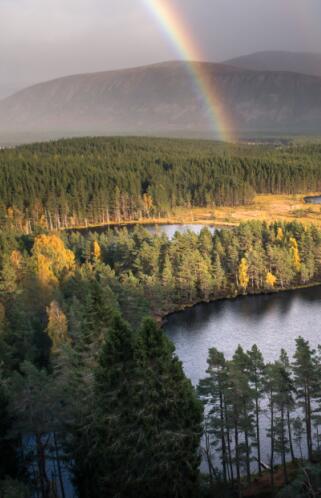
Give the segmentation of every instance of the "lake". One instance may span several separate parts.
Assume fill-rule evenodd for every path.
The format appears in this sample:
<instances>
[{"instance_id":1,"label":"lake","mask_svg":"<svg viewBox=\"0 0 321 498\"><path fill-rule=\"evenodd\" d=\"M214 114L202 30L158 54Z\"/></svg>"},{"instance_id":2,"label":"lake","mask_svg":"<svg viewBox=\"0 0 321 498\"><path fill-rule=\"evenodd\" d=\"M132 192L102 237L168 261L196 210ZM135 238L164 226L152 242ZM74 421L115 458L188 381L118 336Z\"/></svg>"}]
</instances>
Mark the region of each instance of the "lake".
<instances>
[{"instance_id":1,"label":"lake","mask_svg":"<svg viewBox=\"0 0 321 498\"><path fill-rule=\"evenodd\" d=\"M304 198L305 203L310 204L321 204L321 195L319 196L309 196Z\"/></svg>"},{"instance_id":2,"label":"lake","mask_svg":"<svg viewBox=\"0 0 321 498\"><path fill-rule=\"evenodd\" d=\"M309 340L312 347L316 348L321 342L321 285L317 287L268 295L248 296L240 297L233 300L224 300L206 304L200 304L188 310L170 315L164 329L174 343L178 357L182 362L186 374L196 386L201 378L206 377L207 360L209 348L215 347L224 353L227 359L231 359L239 343L246 350L250 349L256 343L263 355L266 362L274 360L278 358L281 348L285 349L291 358L295 350L295 339L300 335ZM266 436L266 430L269 424L269 417L262 412L260 421L261 429L261 448L263 461L268 462L270 451L270 442ZM213 461L218 468L222 465L216 454ZM201 466L202 472L207 472L207 465L204 459ZM294 444L295 453L299 455L299 448ZM262 403L263 410L267 407L266 399ZM256 470L256 465L253 461L251 469ZM303 442L303 453L307 451ZM277 456L275 462L281 463Z\"/></svg>"},{"instance_id":3,"label":"lake","mask_svg":"<svg viewBox=\"0 0 321 498\"><path fill-rule=\"evenodd\" d=\"M177 354L183 364L186 375L191 379L194 385L205 375L209 347L215 347L224 353L229 360L239 344L245 349L251 348L253 344L257 344L263 354L266 361L272 361L278 358L280 349L284 348L291 356L295 348L295 339L300 335L309 341L314 348L321 343L321 286L310 288L278 293L269 295L245 296L230 300L224 300L206 304L200 304L190 309L169 316L165 327L165 331L175 344Z\"/></svg>"},{"instance_id":4,"label":"lake","mask_svg":"<svg viewBox=\"0 0 321 498\"><path fill-rule=\"evenodd\" d=\"M213 234L217 228L213 225L193 224L136 224L128 224L103 226L86 228L76 229L70 229L70 231L78 231L83 234L90 232L102 233L107 232L111 230L126 228L130 233L135 227L139 226L143 228L149 232L154 235L156 234L160 235L165 233L169 239L172 239L176 232L185 233L189 230L197 234L206 226Z\"/></svg>"}]
</instances>

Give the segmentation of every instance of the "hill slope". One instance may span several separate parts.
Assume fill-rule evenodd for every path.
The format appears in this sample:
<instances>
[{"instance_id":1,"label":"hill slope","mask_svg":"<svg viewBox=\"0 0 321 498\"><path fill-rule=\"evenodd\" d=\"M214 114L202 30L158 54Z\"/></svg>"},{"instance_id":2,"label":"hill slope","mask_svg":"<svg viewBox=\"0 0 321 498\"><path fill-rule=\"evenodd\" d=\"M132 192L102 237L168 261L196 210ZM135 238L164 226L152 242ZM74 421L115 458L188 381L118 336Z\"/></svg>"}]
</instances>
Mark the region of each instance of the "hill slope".
<instances>
[{"instance_id":1,"label":"hill slope","mask_svg":"<svg viewBox=\"0 0 321 498\"><path fill-rule=\"evenodd\" d=\"M287 71L299 73L321 77L321 54L278 51L266 51L262 52L258 52L229 60L224 63L240 68L261 71Z\"/></svg>"},{"instance_id":2,"label":"hill slope","mask_svg":"<svg viewBox=\"0 0 321 498\"><path fill-rule=\"evenodd\" d=\"M32 86L0 102L0 134L30 133L34 137L50 137L83 134L149 134L184 135L195 134L204 135L209 133L207 110L187 67L183 62L172 62L116 71L70 76ZM253 71L220 64L200 63L202 69L219 98L225 111L229 115L235 129L245 131L254 130L296 132L318 132L321 128L321 78L288 72Z\"/></svg>"}]
</instances>

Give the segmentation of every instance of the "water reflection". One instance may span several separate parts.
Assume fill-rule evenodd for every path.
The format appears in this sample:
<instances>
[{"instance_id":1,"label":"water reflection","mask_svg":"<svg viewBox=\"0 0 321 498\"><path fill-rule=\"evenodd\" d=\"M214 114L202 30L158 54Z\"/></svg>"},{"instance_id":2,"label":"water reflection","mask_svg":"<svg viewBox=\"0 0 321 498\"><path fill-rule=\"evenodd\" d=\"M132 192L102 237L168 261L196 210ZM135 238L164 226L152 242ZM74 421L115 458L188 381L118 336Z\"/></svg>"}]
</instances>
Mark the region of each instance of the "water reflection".
<instances>
[{"instance_id":1,"label":"water reflection","mask_svg":"<svg viewBox=\"0 0 321 498\"><path fill-rule=\"evenodd\" d=\"M321 204L321 196L309 196L304 198L305 203L310 204Z\"/></svg>"},{"instance_id":2,"label":"water reflection","mask_svg":"<svg viewBox=\"0 0 321 498\"><path fill-rule=\"evenodd\" d=\"M215 232L216 228L214 225L190 224L189 225L183 224L144 224L140 225L136 224L123 224L121 225L113 225L79 229L75 230L85 235L91 232L95 232L100 234L108 232L114 230L125 228L130 232L134 230L138 226L145 229L153 235L155 234L159 235L166 234L169 239L173 238L176 232L185 233L189 230L197 234L203 229L206 225L212 234Z\"/></svg>"},{"instance_id":3,"label":"water reflection","mask_svg":"<svg viewBox=\"0 0 321 498\"><path fill-rule=\"evenodd\" d=\"M214 346L225 353L228 358L232 356L239 343L246 349L250 349L254 343L261 349L266 361L272 361L278 357L281 348L286 349L292 356L295 346L295 338L301 335L310 341L312 346L316 347L321 341L321 286L312 288L269 295L253 296L246 296L231 300L226 300L208 304L200 304L191 309L170 316L165 326L166 331L173 341L176 347L176 351L183 364L186 373L195 385L205 375L208 349Z\"/></svg>"},{"instance_id":4,"label":"water reflection","mask_svg":"<svg viewBox=\"0 0 321 498\"><path fill-rule=\"evenodd\" d=\"M190 230L198 235L204 226L205 225L199 224L184 225L182 224L175 224L171 225L143 225L151 234L161 234L165 233L169 239L173 238L176 232L185 233ZM215 232L215 227L211 225L206 225L212 234Z\"/></svg>"}]
</instances>

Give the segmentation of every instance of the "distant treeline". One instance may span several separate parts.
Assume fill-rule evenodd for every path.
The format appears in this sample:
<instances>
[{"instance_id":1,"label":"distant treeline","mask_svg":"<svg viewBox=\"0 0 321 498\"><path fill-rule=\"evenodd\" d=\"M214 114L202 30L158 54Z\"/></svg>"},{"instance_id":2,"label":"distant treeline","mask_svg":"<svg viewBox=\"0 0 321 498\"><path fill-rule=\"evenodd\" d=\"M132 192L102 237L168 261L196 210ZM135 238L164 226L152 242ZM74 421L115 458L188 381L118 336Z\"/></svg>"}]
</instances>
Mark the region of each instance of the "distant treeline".
<instances>
[{"instance_id":1,"label":"distant treeline","mask_svg":"<svg viewBox=\"0 0 321 498\"><path fill-rule=\"evenodd\" d=\"M26 231L30 231L37 223L50 229L72 226L163 216L170 213L176 207L236 206L252 202L255 193L293 194L321 190L321 144L292 145L283 147L236 145L227 145L206 141L134 138L79 138L25 146L0 151L0 222L10 220Z\"/></svg>"}]
</instances>

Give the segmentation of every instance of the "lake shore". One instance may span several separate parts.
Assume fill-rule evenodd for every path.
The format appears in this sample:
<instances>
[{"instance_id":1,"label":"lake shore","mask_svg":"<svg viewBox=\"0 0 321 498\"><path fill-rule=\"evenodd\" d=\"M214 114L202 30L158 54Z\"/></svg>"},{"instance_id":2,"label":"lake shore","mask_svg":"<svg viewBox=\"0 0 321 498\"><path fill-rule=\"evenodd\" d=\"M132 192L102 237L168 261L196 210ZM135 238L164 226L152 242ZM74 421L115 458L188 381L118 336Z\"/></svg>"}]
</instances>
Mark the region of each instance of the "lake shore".
<instances>
[{"instance_id":1,"label":"lake shore","mask_svg":"<svg viewBox=\"0 0 321 498\"><path fill-rule=\"evenodd\" d=\"M296 221L306 224L314 224L321 227L321 207L317 204L306 204L305 198L321 195L317 192L307 192L303 194L287 195L261 194L256 195L253 202L247 205L233 207L229 206L215 207L210 207L176 208L170 215L163 217L153 217L130 220L112 221L108 223L88 223L85 225L63 228L63 230L91 230L119 226L143 225L186 224L191 224L214 225L218 227L231 227L236 226L243 222L251 220L255 220L271 222L276 221L286 221L284 222Z\"/></svg>"},{"instance_id":2,"label":"lake shore","mask_svg":"<svg viewBox=\"0 0 321 498\"><path fill-rule=\"evenodd\" d=\"M176 309L168 311L167 309L162 312L151 314L155 320L161 327L165 326L169 317L176 314L181 313L202 304L209 304L214 303L220 301L229 301L238 299L242 297L256 296L269 295L274 295L280 293L284 293L304 289L308 289L321 286L321 281L316 281L305 284L299 284L285 288L278 288L263 290L252 291L243 293L237 292L219 296L212 298L208 300L202 300L187 304L182 304L178 305Z\"/></svg>"}]
</instances>

